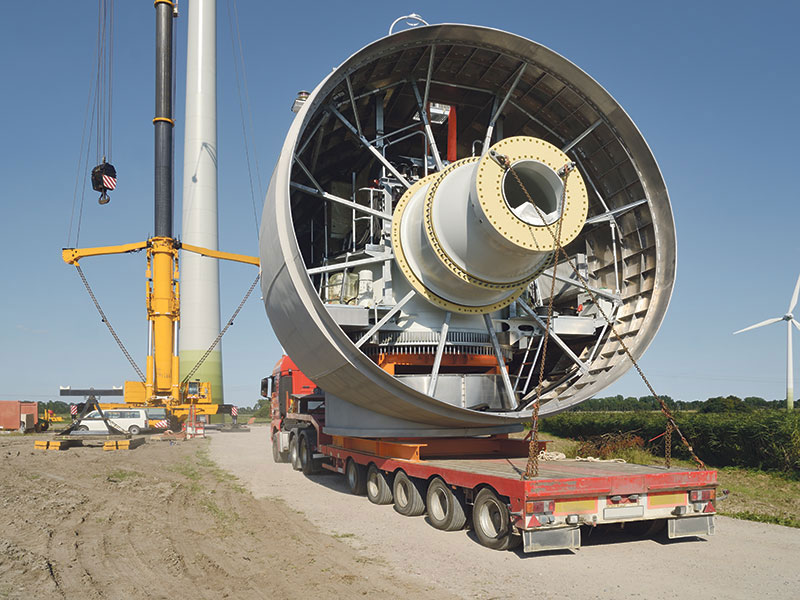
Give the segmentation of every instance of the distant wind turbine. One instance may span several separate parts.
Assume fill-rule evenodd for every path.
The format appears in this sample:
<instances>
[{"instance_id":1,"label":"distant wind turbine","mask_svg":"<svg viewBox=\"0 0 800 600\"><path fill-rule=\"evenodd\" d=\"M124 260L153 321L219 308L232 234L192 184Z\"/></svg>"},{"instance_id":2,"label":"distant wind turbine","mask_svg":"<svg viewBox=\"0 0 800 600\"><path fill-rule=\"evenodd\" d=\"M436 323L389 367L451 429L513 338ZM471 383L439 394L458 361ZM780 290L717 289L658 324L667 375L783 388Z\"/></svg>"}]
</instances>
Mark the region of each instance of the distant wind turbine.
<instances>
[{"instance_id":1,"label":"distant wind turbine","mask_svg":"<svg viewBox=\"0 0 800 600\"><path fill-rule=\"evenodd\" d=\"M793 410L793 370L792 347L792 324L800 331L800 323L794 319L792 312L797 304L800 291L800 276L799 276L786 314L780 317L769 319L734 332L734 335L750 330L775 323L781 321L787 321L787 385L786 398L788 410Z\"/></svg>"}]
</instances>

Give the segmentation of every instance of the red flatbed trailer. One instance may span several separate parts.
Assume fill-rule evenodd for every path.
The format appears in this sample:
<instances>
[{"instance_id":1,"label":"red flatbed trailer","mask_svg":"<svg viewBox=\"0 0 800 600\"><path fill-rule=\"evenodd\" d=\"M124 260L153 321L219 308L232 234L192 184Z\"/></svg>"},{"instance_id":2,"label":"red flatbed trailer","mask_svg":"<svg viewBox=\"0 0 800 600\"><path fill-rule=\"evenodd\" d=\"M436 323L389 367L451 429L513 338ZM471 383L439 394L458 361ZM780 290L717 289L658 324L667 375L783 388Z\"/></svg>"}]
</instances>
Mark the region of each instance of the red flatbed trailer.
<instances>
[{"instance_id":1,"label":"red flatbed trailer","mask_svg":"<svg viewBox=\"0 0 800 600\"><path fill-rule=\"evenodd\" d=\"M291 386L281 388L285 398L279 398L279 385L272 385L272 421L270 430L275 462L291 462L294 468L309 474L325 469L346 475L351 492L366 495L374 504L394 504L397 511L410 517L427 513L429 522L436 528L447 530L462 529L469 521L480 543L493 549L508 549L521 542L525 552L580 548L580 528L615 523L652 525L651 530L666 523L669 538L713 535L717 480L717 471L680 469L615 462L572 459L540 460L538 477L524 480L529 442L502 435L474 438L374 439L334 436L324 433L324 395L318 390L308 394L308 380L295 373L294 381L305 383L304 393L294 394ZM281 362L272 378L281 378Z\"/></svg>"}]
</instances>

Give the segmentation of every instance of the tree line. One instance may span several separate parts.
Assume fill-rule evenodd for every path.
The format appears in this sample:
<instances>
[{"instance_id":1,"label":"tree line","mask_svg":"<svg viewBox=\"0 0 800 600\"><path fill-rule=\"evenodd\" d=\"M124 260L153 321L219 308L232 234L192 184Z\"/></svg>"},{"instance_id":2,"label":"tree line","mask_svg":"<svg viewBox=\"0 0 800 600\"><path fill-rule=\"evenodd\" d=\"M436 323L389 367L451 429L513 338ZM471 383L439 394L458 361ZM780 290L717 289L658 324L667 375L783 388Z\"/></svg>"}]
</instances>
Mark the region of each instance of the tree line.
<instances>
[{"instance_id":1,"label":"tree line","mask_svg":"<svg viewBox=\"0 0 800 600\"><path fill-rule=\"evenodd\" d=\"M675 400L668 395L659 396L672 411L692 411L703 413L751 412L758 410L771 409L785 409L786 405L785 400L775 400L769 401L759 397L749 397L741 398L734 395L714 397L703 400L689 401ZM631 397L615 396L595 398L585 401L572 408L573 411L618 411L622 412L641 411L653 411L660 410L660 404L654 396Z\"/></svg>"}]
</instances>

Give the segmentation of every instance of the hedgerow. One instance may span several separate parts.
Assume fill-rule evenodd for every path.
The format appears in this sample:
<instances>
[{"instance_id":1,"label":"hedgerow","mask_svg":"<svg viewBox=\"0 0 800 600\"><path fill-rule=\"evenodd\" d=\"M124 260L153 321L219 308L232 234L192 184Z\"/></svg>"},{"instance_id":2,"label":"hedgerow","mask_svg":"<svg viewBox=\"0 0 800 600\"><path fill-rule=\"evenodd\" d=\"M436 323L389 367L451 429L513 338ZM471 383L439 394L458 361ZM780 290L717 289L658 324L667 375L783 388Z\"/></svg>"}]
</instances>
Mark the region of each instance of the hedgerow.
<instances>
[{"instance_id":1,"label":"hedgerow","mask_svg":"<svg viewBox=\"0 0 800 600\"><path fill-rule=\"evenodd\" d=\"M789 413L777 410L762 410L749 413L675 413L676 422L700 458L709 464L719 467L735 466L784 471L800 476L800 412ZM642 437L646 442L665 432L666 420L660 412L643 413L617 412L566 412L541 420L541 430L558 436L582 440L607 433L629 433ZM691 457L676 433L672 435L672 455L681 458ZM654 453L663 453L664 436L648 443Z\"/></svg>"}]
</instances>

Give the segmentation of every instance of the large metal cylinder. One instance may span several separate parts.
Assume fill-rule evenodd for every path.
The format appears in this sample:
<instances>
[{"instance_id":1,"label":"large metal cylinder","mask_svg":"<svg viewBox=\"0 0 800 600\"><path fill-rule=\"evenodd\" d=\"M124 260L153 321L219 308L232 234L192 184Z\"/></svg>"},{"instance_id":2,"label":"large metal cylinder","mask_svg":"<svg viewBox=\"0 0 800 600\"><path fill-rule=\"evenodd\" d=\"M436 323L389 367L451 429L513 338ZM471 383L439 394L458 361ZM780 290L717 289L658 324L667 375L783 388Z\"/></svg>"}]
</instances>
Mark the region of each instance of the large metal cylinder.
<instances>
[{"instance_id":1,"label":"large metal cylinder","mask_svg":"<svg viewBox=\"0 0 800 600\"><path fill-rule=\"evenodd\" d=\"M291 358L327 395L326 431L361 436L453 435L507 431L529 418L537 396L540 366L545 355L540 414L553 414L595 395L631 366L602 314L607 314L635 357L640 357L657 332L669 302L675 275L675 232L666 186L648 146L627 114L601 86L568 60L530 40L490 28L446 24L409 29L376 41L347 59L306 97L288 133L267 193L260 234L263 297L274 331ZM553 314L546 352L543 347L551 289ZM566 250L554 271L555 236Z\"/></svg>"}]
</instances>

